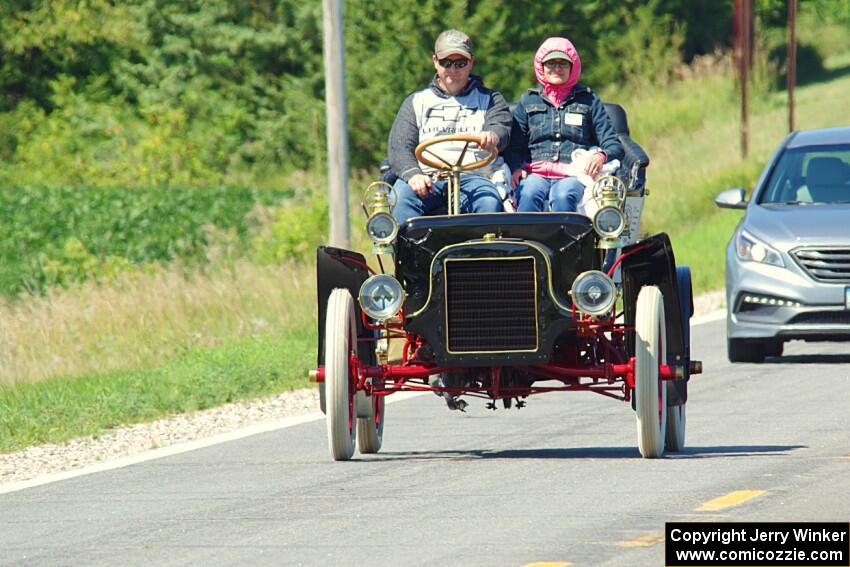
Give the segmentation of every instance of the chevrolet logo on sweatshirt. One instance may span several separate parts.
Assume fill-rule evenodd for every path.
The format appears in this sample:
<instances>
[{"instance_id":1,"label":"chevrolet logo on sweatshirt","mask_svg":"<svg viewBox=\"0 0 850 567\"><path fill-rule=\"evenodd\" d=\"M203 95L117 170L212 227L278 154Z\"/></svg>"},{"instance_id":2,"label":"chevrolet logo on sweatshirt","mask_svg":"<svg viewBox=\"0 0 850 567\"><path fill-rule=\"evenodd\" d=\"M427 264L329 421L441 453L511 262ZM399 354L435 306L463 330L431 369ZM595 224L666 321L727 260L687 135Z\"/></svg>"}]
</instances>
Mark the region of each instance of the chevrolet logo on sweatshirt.
<instances>
[{"instance_id":1,"label":"chevrolet logo on sweatshirt","mask_svg":"<svg viewBox=\"0 0 850 567\"><path fill-rule=\"evenodd\" d=\"M441 120L445 122L457 122L478 112L479 109L463 107L456 104L445 104L445 105L429 108L426 113L426 120Z\"/></svg>"}]
</instances>

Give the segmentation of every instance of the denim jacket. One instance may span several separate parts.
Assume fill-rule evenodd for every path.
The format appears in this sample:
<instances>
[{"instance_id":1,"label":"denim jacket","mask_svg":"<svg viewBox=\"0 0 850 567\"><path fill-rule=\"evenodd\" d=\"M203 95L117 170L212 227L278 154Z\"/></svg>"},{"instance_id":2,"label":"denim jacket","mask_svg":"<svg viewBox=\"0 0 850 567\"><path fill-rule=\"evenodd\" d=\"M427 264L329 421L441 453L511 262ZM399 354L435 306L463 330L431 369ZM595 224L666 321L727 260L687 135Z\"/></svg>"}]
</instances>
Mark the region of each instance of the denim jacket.
<instances>
[{"instance_id":1,"label":"denim jacket","mask_svg":"<svg viewBox=\"0 0 850 567\"><path fill-rule=\"evenodd\" d=\"M557 109L540 88L528 90L514 108L510 143L505 155L506 161L513 172L527 163L542 161L558 161L569 164L573 150L580 148L587 149L596 145L606 153L607 160L622 159L625 154L612 122L599 98L587 87L578 83Z\"/></svg>"}]
</instances>

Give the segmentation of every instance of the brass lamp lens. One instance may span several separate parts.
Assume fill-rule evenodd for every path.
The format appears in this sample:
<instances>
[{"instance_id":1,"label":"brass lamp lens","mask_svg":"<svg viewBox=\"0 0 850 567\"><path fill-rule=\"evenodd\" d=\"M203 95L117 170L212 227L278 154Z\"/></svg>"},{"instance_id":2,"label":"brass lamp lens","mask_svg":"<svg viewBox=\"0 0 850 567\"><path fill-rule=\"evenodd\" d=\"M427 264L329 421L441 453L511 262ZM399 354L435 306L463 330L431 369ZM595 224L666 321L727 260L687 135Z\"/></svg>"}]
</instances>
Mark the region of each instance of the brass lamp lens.
<instances>
[{"instance_id":1,"label":"brass lamp lens","mask_svg":"<svg viewBox=\"0 0 850 567\"><path fill-rule=\"evenodd\" d=\"M604 237L617 237L624 231L626 223L625 216L619 208L613 207L603 207L598 211L594 217L593 222L594 227L599 234Z\"/></svg>"},{"instance_id":2,"label":"brass lamp lens","mask_svg":"<svg viewBox=\"0 0 850 567\"><path fill-rule=\"evenodd\" d=\"M376 242L381 244L388 243L395 239L398 232L398 225L395 219L389 213L377 213L367 220L367 231L370 237Z\"/></svg>"}]
</instances>

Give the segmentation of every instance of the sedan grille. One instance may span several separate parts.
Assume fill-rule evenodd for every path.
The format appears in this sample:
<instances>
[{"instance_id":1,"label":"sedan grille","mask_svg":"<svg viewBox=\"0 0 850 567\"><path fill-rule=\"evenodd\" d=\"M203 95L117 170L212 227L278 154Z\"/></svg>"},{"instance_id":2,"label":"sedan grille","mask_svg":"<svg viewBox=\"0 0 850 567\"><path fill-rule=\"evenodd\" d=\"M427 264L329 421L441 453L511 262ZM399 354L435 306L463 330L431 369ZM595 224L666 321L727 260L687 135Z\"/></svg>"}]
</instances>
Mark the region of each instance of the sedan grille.
<instances>
[{"instance_id":1,"label":"sedan grille","mask_svg":"<svg viewBox=\"0 0 850 567\"><path fill-rule=\"evenodd\" d=\"M824 311L820 312L807 312L796 315L789 323L792 324L810 324L833 325L850 325L850 312L846 311Z\"/></svg>"},{"instance_id":2,"label":"sedan grille","mask_svg":"<svg viewBox=\"0 0 850 567\"><path fill-rule=\"evenodd\" d=\"M795 250L793 254L798 263L810 276L819 281L826 282L845 282L850 281L850 248L822 248L814 249L808 248Z\"/></svg>"},{"instance_id":3,"label":"sedan grille","mask_svg":"<svg viewBox=\"0 0 850 567\"><path fill-rule=\"evenodd\" d=\"M474 352L502 352L535 351L538 345L536 277L535 262L533 258L506 258L502 259L461 260L449 259L445 262L447 341L448 351L453 353Z\"/></svg>"}]
</instances>

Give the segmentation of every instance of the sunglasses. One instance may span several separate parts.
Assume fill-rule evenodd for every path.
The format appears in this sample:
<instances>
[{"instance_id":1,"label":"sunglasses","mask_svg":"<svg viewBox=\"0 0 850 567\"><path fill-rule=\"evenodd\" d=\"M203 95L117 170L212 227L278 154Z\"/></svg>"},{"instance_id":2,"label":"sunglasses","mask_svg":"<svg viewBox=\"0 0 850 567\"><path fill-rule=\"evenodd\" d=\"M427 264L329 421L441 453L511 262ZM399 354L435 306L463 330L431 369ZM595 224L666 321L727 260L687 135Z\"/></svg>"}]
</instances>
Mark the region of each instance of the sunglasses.
<instances>
[{"instance_id":1,"label":"sunglasses","mask_svg":"<svg viewBox=\"0 0 850 567\"><path fill-rule=\"evenodd\" d=\"M438 61L441 67L445 69L450 69L454 67L458 69L463 69L469 64L469 60L465 59L443 59Z\"/></svg>"},{"instance_id":2,"label":"sunglasses","mask_svg":"<svg viewBox=\"0 0 850 567\"><path fill-rule=\"evenodd\" d=\"M549 69L562 69L566 68L571 67L571 62L561 59L555 59L544 62L544 66Z\"/></svg>"}]
</instances>

